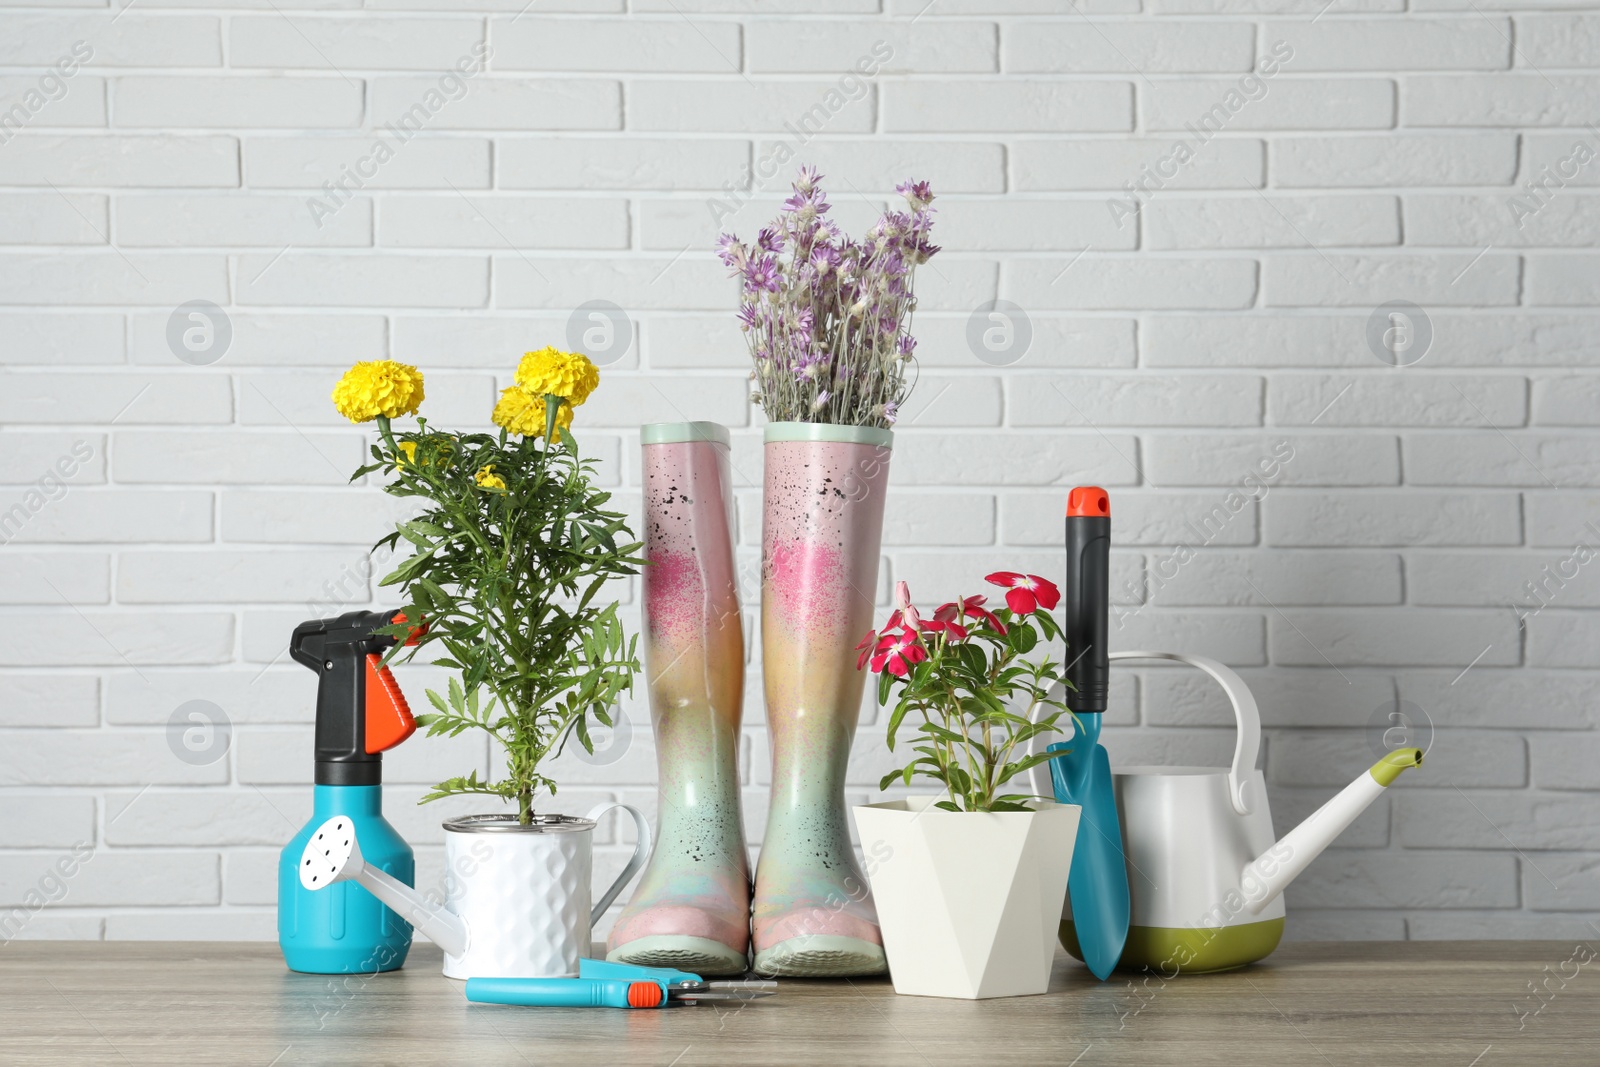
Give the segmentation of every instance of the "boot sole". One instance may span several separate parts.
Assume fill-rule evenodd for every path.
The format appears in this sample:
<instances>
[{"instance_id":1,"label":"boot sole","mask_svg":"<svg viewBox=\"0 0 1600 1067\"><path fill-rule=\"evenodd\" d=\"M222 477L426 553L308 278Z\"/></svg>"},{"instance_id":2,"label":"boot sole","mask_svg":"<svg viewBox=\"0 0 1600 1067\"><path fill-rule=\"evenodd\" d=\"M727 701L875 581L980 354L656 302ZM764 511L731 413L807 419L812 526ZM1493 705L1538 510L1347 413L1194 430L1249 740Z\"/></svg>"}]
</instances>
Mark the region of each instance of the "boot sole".
<instances>
[{"instance_id":1,"label":"boot sole","mask_svg":"<svg viewBox=\"0 0 1600 1067\"><path fill-rule=\"evenodd\" d=\"M747 971L749 962L747 954L711 939L680 935L652 935L633 940L608 952L606 960L642 966L670 968L704 976L721 976L740 975Z\"/></svg>"},{"instance_id":2,"label":"boot sole","mask_svg":"<svg viewBox=\"0 0 1600 1067\"><path fill-rule=\"evenodd\" d=\"M756 953L753 970L758 974L768 976L809 978L860 977L887 973L886 957L881 946L855 938L830 935L806 935L789 939Z\"/></svg>"}]
</instances>

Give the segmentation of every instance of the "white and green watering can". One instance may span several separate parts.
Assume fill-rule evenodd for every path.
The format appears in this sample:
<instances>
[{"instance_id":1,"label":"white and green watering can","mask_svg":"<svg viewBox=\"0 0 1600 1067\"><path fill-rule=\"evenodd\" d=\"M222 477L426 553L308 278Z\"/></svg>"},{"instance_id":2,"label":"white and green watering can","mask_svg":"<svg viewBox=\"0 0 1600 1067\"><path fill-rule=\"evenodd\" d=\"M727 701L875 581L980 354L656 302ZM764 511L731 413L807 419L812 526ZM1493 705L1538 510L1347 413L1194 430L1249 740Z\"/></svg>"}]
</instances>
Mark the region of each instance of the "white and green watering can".
<instances>
[{"instance_id":1,"label":"white and green watering can","mask_svg":"<svg viewBox=\"0 0 1600 1067\"><path fill-rule=\"evenodd\" d=\"M1262 959L1275 949L1284 930L1283 890L1406 769L1421 764L1423 751L1411 747L1390 752L1281 839L1275 839L1262 773L1255 765L1260 746L1260 720L1255 700L1240 676L1222 663L1204 657L1162 652L1132 651L1110 654L1109 660L1159 659L1180 662L1203 670L1220 684L1232 703L1238 735L1231 768L1132 766L1113 768L1114 791L1123 834L1131 903L1130 928L1118 967L1131 970L1154 969L1169 977L1179 972L1201 973L1231 969ZM1047 765L1032 769L1035 793L1052 795ZM1081 959L1071 919L1061 922L1061 944Z\"/></svg>"}]
</instances>

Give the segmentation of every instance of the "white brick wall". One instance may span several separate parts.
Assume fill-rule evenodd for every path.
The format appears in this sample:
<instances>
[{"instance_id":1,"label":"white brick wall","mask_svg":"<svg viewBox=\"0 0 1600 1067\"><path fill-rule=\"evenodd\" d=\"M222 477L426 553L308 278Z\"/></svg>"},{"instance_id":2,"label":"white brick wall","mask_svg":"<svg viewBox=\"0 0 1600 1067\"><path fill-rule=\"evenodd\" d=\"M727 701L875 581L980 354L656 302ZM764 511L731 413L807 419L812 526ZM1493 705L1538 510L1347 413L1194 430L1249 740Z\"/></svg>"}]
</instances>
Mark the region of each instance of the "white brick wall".
<instances>
[{"instance_id":1,"label":"white brick wall","mask_svg":"<svg viewBox=\"0 0 1600 1067\"><path fill-rule=\"evenodd\" d=\"M1293 937L1568 936L1600 916L1600 561L1600 492L1600 2L1481 0L549 0L145 0L136 9L7 0L0 10L0 912L22 900L57 856L83 840L94 857L23 937L272 937L274 851L308 810L313 678L282 655L295 621L381 601L362 550L405 509L369 485L346 486L366 439L337 420L325 395L349 361L394 356L426 368L431 417L480 426L520 351L565 340L573 308L608 299L628 313L634 332L578 426L626 508L638 508L638 423L708 417L734 427L743 568L753 574L759 528L759 416L747 405L733 288L707 247L720 227L751 233L775 208L798 161L821 165L843 221L859 229L910 175L934 182L944 252L920 278L923 381L898 436L880 592L900 577L925 601L963 591L998 564L1058 573L1059 513L1068 486L1097 481L1116 495L1115 643L1214 654L1242 668L1262 703L1267 780L1284 829L1372 761L1373 727L1396 702L1436 731L1427 765L1371 809L1289 892ZM1217 692L1195 676L1151 667L1119 671L1106 739L1119 760L1225 761L1232 736ZM440 810L413 806L424 782L488 764L482 739L415 740L390 757L391 816L418 844L424 878L438 875ZM633 702L634 746L604 767L566 761L562 803L577 811L606 796L654 806L647 709ZM1423 307L1433 343L1414 366L1388 366L1368 343L1368 317L1390 300ZM201 299L226 309L232 347L205 367L178 360L167 338L175 308ZM995 298L1022 306L1032 347L1003 367L968 347L969 316ZM221 707L233 733L211 762L179 759L167 722L191 699ZM744 750L752 841L759 841L767 749L755 662ZM889 762L871 707L851 767L859 800ZM400 672L415 704L438 670ZM623 847L608 826L603 866Z\"/></svg>"}]
</instances>

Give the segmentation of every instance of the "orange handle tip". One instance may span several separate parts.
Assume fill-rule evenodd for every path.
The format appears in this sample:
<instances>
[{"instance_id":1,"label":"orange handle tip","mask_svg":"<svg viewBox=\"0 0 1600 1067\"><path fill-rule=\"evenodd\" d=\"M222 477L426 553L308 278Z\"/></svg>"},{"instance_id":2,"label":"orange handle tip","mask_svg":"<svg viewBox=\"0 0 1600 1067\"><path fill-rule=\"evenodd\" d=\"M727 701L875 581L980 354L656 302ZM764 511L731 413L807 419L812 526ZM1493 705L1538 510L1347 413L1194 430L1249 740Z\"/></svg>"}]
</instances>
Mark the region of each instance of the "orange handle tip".
<instances>
[{"instance_id":1,"label":"orange handle tip","mask_svg":"<svg viewBox=\"0 0 1600 1067\"><path fill-rule=\"evenodd\" d=\"M1083 516L1102 517L1109 516L1110 512L1108 495L1104 489L1096 486L1079 486L1072 489L1069 494L1066 510L1067 517L1079 517Z\"/></svg>"}]
</instances>

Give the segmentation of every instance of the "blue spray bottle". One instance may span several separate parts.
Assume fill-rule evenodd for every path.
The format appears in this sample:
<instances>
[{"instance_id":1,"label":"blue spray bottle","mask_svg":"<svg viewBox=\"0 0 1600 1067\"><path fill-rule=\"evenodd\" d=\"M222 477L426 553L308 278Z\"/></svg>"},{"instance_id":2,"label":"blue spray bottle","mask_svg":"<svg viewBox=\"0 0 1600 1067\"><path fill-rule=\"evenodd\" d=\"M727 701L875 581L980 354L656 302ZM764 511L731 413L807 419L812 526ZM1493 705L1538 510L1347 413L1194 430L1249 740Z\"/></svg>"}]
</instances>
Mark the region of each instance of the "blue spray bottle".
<instances>
[{"instance_id":1,"label":"blue spray bottle","mask_svg":"<svg viewBox=\"0 0 1600 1067\"><path fill-rule=\"evenodd\" d=\"M373 631L405 623L403 614L357 611L334 618L308 621L295 628L290 647L291 657L319 674L315 735L314 810L310 821L281 852L278 873L278 921L280 945L290 970L321 974L373 973L401 968L411 945L412 927L358 884L341 884L315 894L301 887L296 867L313 830L334 815L348 816L355 822L366 862L410 886L414 881L414 852L382 816L381 752L405 741L416 729L410 708L381 657L402 638Z\"/></svg>"}]
</instances>

